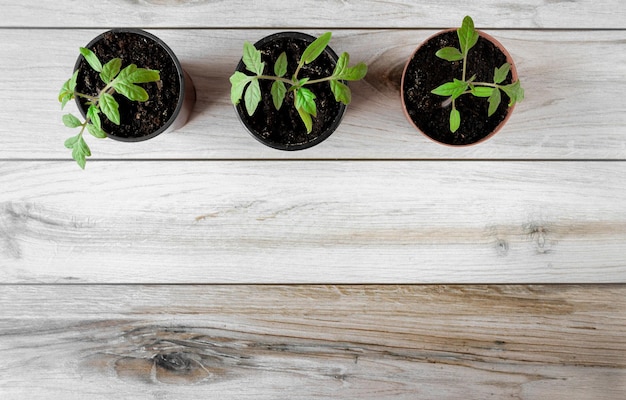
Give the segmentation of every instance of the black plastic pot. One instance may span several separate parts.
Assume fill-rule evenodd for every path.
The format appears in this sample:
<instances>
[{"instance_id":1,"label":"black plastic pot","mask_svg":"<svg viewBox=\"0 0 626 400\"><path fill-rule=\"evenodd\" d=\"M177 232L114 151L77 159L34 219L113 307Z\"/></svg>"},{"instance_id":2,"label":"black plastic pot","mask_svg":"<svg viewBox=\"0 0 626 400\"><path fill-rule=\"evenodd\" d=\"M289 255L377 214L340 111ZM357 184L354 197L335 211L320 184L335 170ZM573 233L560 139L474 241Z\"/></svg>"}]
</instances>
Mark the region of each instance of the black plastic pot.
<instances>
[{"instance_id":1,"label":"black plastic pot","mask_svg":"<svg viewBox=\"0 0 626 400\"><path fill-rule=\"evenodd\" d=\"M161 80L158 85L155 83L141 84L145 89L147 85L155 85L152 90L159 92L156 98L151 97L146 103L141 105L142 109L141 115L158 120L155 127L149 128L147 132L142 132L143 129L133 129L143 123L139 112L127 118L122 117L120 126L124 125L124 129L114 125L103 118L103 124L108 123L107 136L116 140L128 142L136 142L150 139L164 132L171 132L183 126L187 121L195 104L196 94L194 85L191 78L182 67L174 52L159 38L152 34L139 29L119 28L102 33L89 42L86 47L92 50L98 46L105 46L106 41L114 43L116 38L118 43L107 45L111 54L96 54L103 64L113 58L118 57L122 59L122 68L134 62L139 68L161 69ZM79 85L87 79L87 74L94 74L82 56L79 56L75 65L74 70L80 69L78 81ZM143 65L139 60L143 57L149 56L147 52L157 53L161 56L158 65ZM120 114L126 109L138 106L137 102L131 102L119 94L114 94L116 99L120 105ZM77 102L80 111L85 117L88 106L85 101L81 100ZM139 41L134 47L126 47L124 42ZM161 98L161 94L167 92L174 95ZM164 75L165 70L170 72ZM99 85L104 85L100 80Z\"/></svg>"},{"instance_id":2,"label":"black plastic pot","mask_svg":"<svg viewBox=\"0 0 626 400\"><path fill-rule=\"evenodd\" d=\"M240 120L244 126L254 138L265 145L276 149L288 151L300 150L312 147L327 139L338 127L346 110L346 106L335 101L328 82L316 84L307 87L312 89L317 96L318 117L313 119L313 131L307 135L306 129L299 117L288 92L280 111L276 111L269 95L271 82L267 80L261 80L261 92L264 97L253 116L248 116L243 99L235 108ZM287 76L292 76L304 48L314 41L316 37L298 32L280 32L265 37L254 44L256 48L262 51L262 59L266 64L266 71L272 71L276 59L281 52L286 51L289 64ZM309 77L316 80L315 71L324 65L324 73L318 77L331 75L338 59L337 55L328 45L321 56L309 65L304 67L299 74L299 78ZM236 68L236 71L250 74L241 59ZM298 54L289 49L297 44L301 47ZM322 94L326 98L332 98L332 101L325 101L325 105L319 101ZM268 120L282 122L274 124L263 123ZM287 124L286 118L294 122Z\"/></svg>"}]
</instances>

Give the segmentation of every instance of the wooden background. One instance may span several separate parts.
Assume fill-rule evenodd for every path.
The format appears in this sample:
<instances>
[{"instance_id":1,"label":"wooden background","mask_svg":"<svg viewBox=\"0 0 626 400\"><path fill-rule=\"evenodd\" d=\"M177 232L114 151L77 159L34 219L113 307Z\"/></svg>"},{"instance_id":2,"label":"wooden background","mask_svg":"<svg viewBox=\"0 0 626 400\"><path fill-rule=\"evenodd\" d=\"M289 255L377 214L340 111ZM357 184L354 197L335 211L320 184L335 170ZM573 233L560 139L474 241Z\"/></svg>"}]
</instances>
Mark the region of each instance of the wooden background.
<instances>
[{"instance_id":1,"label":"wooden background","mask_svg":"<svg viewBox=\"0 0 626 400\"><path fill-rule=\"evenodd\" d=\"M373 0L229 1L189 0L0 1L0 399L226 399L626 399L626 37L626 5L620 1L570 0L458 1ZM137 144L89 140L93 154L82 172L62 144L73 132L63 126L56 93L71 73L80 46L111 27L140 27L158 35L173 49L195 82L198 98L191 120L179 131ZM353 100L339 129L325 143L307 151L284 153L261 146L242 128L229 101L229 81L244 43L284 29L316 34L333 30L332 47L370 65L366 80L352 84ZM411 128L400 109L399 86L402 68L415 47L439 29L457 26L465 14L509 48L527 94L502 132L485 143L462 150L431 143Z\"/></svg>"}]
</instances>

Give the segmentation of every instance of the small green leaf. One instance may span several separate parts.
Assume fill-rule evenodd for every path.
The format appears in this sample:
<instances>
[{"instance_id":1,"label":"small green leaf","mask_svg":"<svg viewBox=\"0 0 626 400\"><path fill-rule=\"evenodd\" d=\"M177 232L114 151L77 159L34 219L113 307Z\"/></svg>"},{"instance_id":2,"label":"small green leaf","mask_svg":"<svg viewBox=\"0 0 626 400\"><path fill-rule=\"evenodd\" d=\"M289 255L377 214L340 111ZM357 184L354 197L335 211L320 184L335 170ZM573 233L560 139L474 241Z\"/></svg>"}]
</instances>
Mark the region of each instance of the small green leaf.
<instances>
[{"instance_id":1,"label":"small green leaf","mask_svg":"<svg viewBox=\"0 0 626 400\"><path fill-rule=\"evenodd\" d=\"M61 102L61 109L63 109L68 102L74 98L74 94L78 73L77 69L73 74L71 78L64 83L59 93L58 98L59 102Z\"/></svg>"},{"instance_id":2,"label":"small green leaf","mask_svg":"<svg viewBox=\"0 0 626 400\"><path fill-rule=\"evenodd\" d=\"M252 78L242 72L236 71L229 79L231 83L231 102L235 105L239 104L245 88L251 80Z\"/></svg>"},{"instance_id":3,"label":"small green leaf","mask_svg":"<svg viewBox=\"0 0 626 400\"><path fill-rule=\"evenodd\" d=\"M471 86L471 92L474 96L479 97L491 97L493 90L494 92L494 88L490 87L480 86Z\"/></svg>"},{"instance_id":4,"label":"small green leaf","mask_svg":"<svg viewBox=\"0 0 626 400\"><path fill-rule=\"evenodd\" d=\"M299 88L295 93L295 106L297 109L301 109L305 111L313 116L317 115L316 103L314 101L316 97L314 93L310 90L306 88Z\"/></svg>"},{"instance_id":5,"label":"small green leaf","mask_svg":"<svg viewBox=\"0 0 626 400\"><path fill-rule=\"evenodd\" d=\"M158 70L154 70L142 68L138 68L129 74L127 79L131 83L143 83L156 82L160 80L160 73Z\"/></svg>"},{"instance_id":6,"label":"small green leaf","mask_svg":"<svg viewBox=\"0 0 626 400\"><path fill-rule=\"evenodd\" d=\"M279 55L279 56L274 65L274 72L276 77L283 77L287 72L287 68L288 64L287 57L285 52L284 52Z\"/></svg>"},{"instance_id":7,"label":"small green leaf","mask_svg":"<svg viewBox=\"0 0 626 400\"><path fill-rule=\"evenodd\" d=\"M451 47L444 47L436 52L435 55L438 57L450 62L454 61L458 61L463 59L463 55L457 48Z\"/></svg>"},{"instance_id":8,"label":"small green leaf","mask_svg":"<svg viewBox=\"0 0 626 400\"><path fill-rule=\"evenodd\" d=\"M278 110L280 109L284 101L285 95L287 91L285 84L281 81L274 81L271 88L271 93L273 101L274 107Z\"/></svg>"},{"instance_id":9,"label":"small green leaf","mask_svg":"<svg viewBox=\"0 0 626 400\"><path fill-rule=\"evenodd\" d=\"M120 81L128 80L131 75L137 70L137 66L135 64L131 64L126 67L120 71L121 72L117 75L116 79Z\"/></svg>"},{"instance_id":10,"label":"small green leaf","mask_svg":"<svg viewBox=\"0 0 626 400\"><path fill-rule=\"evenodd\" d=\"M453 133L457 131L460 126L461 120L460 114L458 110L455 108L453 108L450 113L450 129Z\"/></svg>"},{"instance_id":11,"label":"small green leaf","mask_svg":"<svg viewBox=\"0 0 626 400\"><path fill-rule=\"evenodd\" d=\"M99 128L92 124L88 124L87 127L88 132L93 136L97 138L106 138L107 134L100 128Z\"/></svg>"},{"instance_id":12,"label":"small green leaf","mask_svg":"<svg viewBox=\"0 0 626 400\"><path fill-rule=\"evenodd\" d=\"M436 88L431 91L431 93L442 96L449 96L455 99L464 93L468 88L468 83L454 78L454 81L445 83Z\"/></svg>"},{"instance_id":13,"label":"small green leaf","mask_svg":"<svg viewBox=\"0 0 626 400\"><path fill-rule=\"evenodd\" d=\"M76 87L79 70L76 70L69 81L69 90L73 92L74 92Z\"/></svg>"},{"instance_id":14,"label":"small green leaf","mask_svg":"<svg viewBox=\"0 0 626 400\"><path fill-rule=\"evenodd\" d=\"M101 120L99 115L99 111L97 107L93 105L90 105L87 112L87 118L89 118L92 124L96 126L99 129L101 129Z\"/></svg>"},{"instance_id":15,"label":"small green leaf","mask_svg":"<svg viewBox=\"0 0 626 400\"><path fill-rule=\"evenodd\" d=\"M488 99L489 105L488 112L488 116L492 116L495 113L501 102L501 95L500 90L493 90L492 93Z\"/></svg>"},{"instance_id":16,"label":"small green leaf","mask_svg":"<svg viewBox=\"0 0 626 400\"><path fill-rule=\"evenodd\" d=\"M101 111L105 114L108 119L115 124L118 125L120 124L120 115L118 110L119 106L117 102L113 97L113 96L107 93L103 93L100 97L100 107Z\"/></svg>"},{"instance_id":17,"label":"small green leaf","mask_svg":"<svg viewBox=\"0 0 626 400\"><path fill-rule=\"evenodd\" d=\"M503 82L506 78L507 77L511 67L509 63L505 63L499 68L496 67L494 71L494 83L499 84Z\"/></svg>"},{"instance_id":18,"label":"small green leaf","mask_svg":"<svg viewBox=\"0 0 626 400\"><path fill-rule=\"evenodd\" d=\"M243 55L242 59L248 70L258 75L262 75L263 73L265 64L261 60L261 52L255 48L252 44L246 41L244 44Z\"/></svg>"},{"instance_id":19,"label":"small green leaf","mask_svg":"<svg viewBox=\"0 0 626 400\"><path fill-rule=\"evenodd\" d=\"M61 99L61 109L64 109L65 105L71 100L72 100L72 96L71 95L67 95L62 98Z\"/></svg>"},{"instance_id":20,"label":"small green leaf","mask_svg":"<svg viewBox=\"0 0 626 400\"><path fill-rule=\"evenodd\" d=\"M260 102L262 97L259 83L258 79L256 79L251 81L245 93L244 97L246 109L249 116L253 115L257 107Z\"/></svg>"},{"instance_id":21,"label":"small green leaf","mask_svg":"<svg viewBox=\"0 0 626 400\"><path fill-rule=\"evenodd\" d=\"M344 70L338 77L339 79L351 81L355 81L363 79L367 73L367 65L362 62L352 67L346 68Z\"/></svg>"},{"instance_id":22,"label":"small green leaf","mask_svg":"<svg viewBox=\"0 0 626 400\"><path fill-rule=\"evenodd\" d=\"M77 136L67 139L64 145L72 150L72 156L81 168L85 169L86 157L91 155L90 149L84 140L81 133Z\"/></svg>"},{"instance_id":23,"label":"small green leaf","mask_svg":"<svg viewBox=\"0 0 626 400\"><path fill-rule=\"evenodd\" d=\"M114 89L119 93L123 95L129 99L133 101L138 101L143 102L148 100L149 96L145 89L137 85L130 83L127 81L119 81L115 80L113 84Z\"/></svg>"},{"instance_id":24,"label":"small green leaf","mask_svg":"<svg viewBox=\"0 0 626 400\"><path fill-rule=\"evenodd\" d=\"M341 102L347 106L351 101L351 92L349 87L341 82L333 79L330 83L331 91L332 91L337 102Z\"/></svg>"},{"instance_id":25,"label":"small green leaf","mask_svg":"<svg viewBox=\"0 0 626 400\"><path fill-rule=\"evenodd\" d=\"M305 126L307 133L311 133L312 129L312 119L310 114L304 110L300 108L297 108L299 115Z\"/></svg>"},{"instance_id":26,"label":"small green leaf","mask_svg":"<svg viewBox=\"0 0 626 400\"><path fill-rule=\"evenodd\" d=\"M327 32L322 35L313 41L304 51L302 55L301 61L307 64L312 62L321 55L324 50L330 41L332 34L331 32Z\"/></svg>"},{"instance_id":27,"label":"small green leaf","mask_svg":"<svg viewBox=\"0 0 626 400\"><path fill-rule=\"evenodd\" d=\"M500 87L507 95L510 99L509 106L511 106L516 103L521 102L524 98L524 90L521 86L521 84L519 80L511 84Z\"/></svg>"},{"instance_id":28,"label":"small green leaf","mask_svg":"<svg viewBox=\"0 0 626 400\"><path fill-rule=\"evenodd\" d=\"M347 52L343 52L339 57L332 75L337 77L341 75L345 70L348 66L349 62L349 55Z\"/></svg>"},{"instance_id":29,"label":"small green leaf","mask_svg":"<svg viewBox=\"0 0 626 400\"><path fill-rule=\"evenodd\" d=\"M72 149L79 138L80 136L80 134L77 135L69 138L64 142L64 146L69 149Z\"/></svg>"},{"instance_id":30,"label":"small green leaf","mask_svg":"<svg viewBox=\"0 0 626 400\"><path fill-rule=\"evenodd\" d=\"M479 36L478 32L475 30L474 23L471 17L467 16L463 19L462 26L457 31L461 48L461 52L463 55L467 54L472 47L477 43Z\"/></svg>"},{"instance_id":31,"label":"small green leaf","mask_svg":"<svg viewBox=\"0 0 626 400\"><path fill-rule=\"evenodd\" d=\"M121 66L122 62L120 58L114 58L105 64L102 68L102 72L100 73L100 77L105 84L110 83L120 71Z\"/></svg>"},{"instance_id":32,"label":"small green leaf","mask_svg":"<svg viewBox=\"0 0 626 400\"><path fill-rule=\"evenodd\" d=\"M101 63L97 56L89 49L82 47L81 46L80 51L80 52L91 67L93 69L98 72L102 72L103 68Z\"/></svg>"},{"instance_id":33,"label":"small green leaf","mask_svg":"<svg viewBox=\"0 0 626 400\"><path fill-rule=\"evenodd\" d=\"M64 125L70 128L74 128L78 127L82 125L81 121L78 118L71 114L64 114L62 118Z\"/></svg>"}]
</instances>

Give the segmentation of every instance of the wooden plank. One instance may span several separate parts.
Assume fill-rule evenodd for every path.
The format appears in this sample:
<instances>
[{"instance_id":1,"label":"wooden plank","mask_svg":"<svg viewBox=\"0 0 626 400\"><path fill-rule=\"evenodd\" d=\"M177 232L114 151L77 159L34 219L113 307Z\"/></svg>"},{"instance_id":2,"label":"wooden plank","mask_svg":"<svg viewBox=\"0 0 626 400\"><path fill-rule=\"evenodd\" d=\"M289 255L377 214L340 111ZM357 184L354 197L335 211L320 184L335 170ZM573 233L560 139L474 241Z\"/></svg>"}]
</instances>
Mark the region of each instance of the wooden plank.
<instances>
[{"instance_id":1,"label":"wooden plank","mask_svg":"<svg viewBox=\"0 0 626 400\"><path fill-rule=\"evenodd\" d=\"M192 76L197 86L198 101L190 122L181 130L146 142L130 144L110 140L90 141L94 158L108 159L165 158L170 159L329 158L419 159L423 158L574 159L626 159L626 116L619 101L626 88L621 76L626 76L626 56L622 32L492 31L513 53L526 90L526 100L517 106L512 118L502 132L486 143L465 149L448 148L431 142L412 128L401 111L399 88L402 68L416 46L434 31L427 30L337 31L331 45L338 51L349 51L354 61L364 60L371 66L366 81L353 84L354 99L342 124L331 138L315 148L299 152L283 152L267 148L251 138L240 124L230 103L228 78L240 56L242 43L246 40L257 40L272 31L268 30L157 30L156 34L170 44ZM0 159L70 159L69 151L62 144L73 133L59 121L63 114L56 99L60 86L71 74L78 47L85 44L101 30L0 30L0 86L4 89L0 98ZM41 41L47 44L40 52L23 50Z\"/></svg>"},{"instance_id":2,"label":"wooden plank","mask_svg":"<svg viewBox=\"0 0 626 400\"><path fill-rule=\"evenodd\" d=\"M172 27L313 27L389 27L408 28L423 27L436 28L457 26L464 15L471 14L479 26L513 28L602 28L625 29L626 7L618 0L605 0L600 3L590 0L551 1L547 0L514 0L506 2L491 0L470 3L460 0L441 2L432 2L408 0L361 0L357 1L305 0L294 2L233 0L229 1L195 0L93 0L77 3L69 0L42 3L35 0L24 0L20 1L0 0L0 27L69 27L119 26Z\"/></svg>"},{"instance_id":3,"label":"wooden plank","mask_svg":"<svg viewBox=\"0 0 626 400\"><path fill-rule=\"evenodd\" d=\"M626 397L626 286L208 286L124 286L40 285L36 286L4 286L0 292L0 355L0 392L6 398L50 399L173 398L270 399L283 398L287 392L290 399L488 399L617 399Z\"/></svg>"},{"instance_id":4,"label":"wooden plank","mask_svg":"<svg viewBox=\"0 0 626 400\"><path fill-rule=\"evenodd\" d=\"M626 282L626 162L351 162L260 161L254 162L93 162L85 172L71 162L5 162L0 165L0 282L14 282L261 283L533 283Z\"/></svg>"}]
</instances>

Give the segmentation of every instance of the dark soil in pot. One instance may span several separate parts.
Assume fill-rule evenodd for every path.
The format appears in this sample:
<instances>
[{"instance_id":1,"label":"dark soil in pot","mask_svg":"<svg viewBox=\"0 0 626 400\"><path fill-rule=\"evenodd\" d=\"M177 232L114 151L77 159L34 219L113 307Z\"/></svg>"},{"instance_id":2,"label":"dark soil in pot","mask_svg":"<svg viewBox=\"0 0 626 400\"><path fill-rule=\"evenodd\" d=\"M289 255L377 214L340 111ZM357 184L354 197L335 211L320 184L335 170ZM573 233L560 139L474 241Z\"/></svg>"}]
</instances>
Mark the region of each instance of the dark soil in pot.
<instances>
[{"instance_id":1,"label":"dark soil in pot","mask_svg":"<svg viewBox=\"0 0 626 400\"><path fill-rule=\"evenodd\" d=\"M405 110L415 126L427 136L438 142L451 145L467 145L476 143L485 139L494 133L510 112L508 96L502 92L502 101L496 112L488 118L488 102L486 98L479 98L466 94L456 99L456 107L461 115L461 126L454 134L449 129L450 106L441 107L446 98L430 92L440 85L450 81L454 78L461 79L462 73L462 61L450 62L439 58L434 54L443 47L459 47L459 40L455 29L435 35L417 49L405 68L402 84L402 93ZM476 74L476 81L493 82L494 68L499 67L506 62L512 63L500 49L484 37L482 32L477 44L468 53L467 78ZM502 84L512 83L511 73Z\"/></svg>"},{"instance_id":2,"label":"dark soil in pot","mask_svg":"<svg viewBox=\"0 0 626 400\"><path fill-rule=\"evenodd\" d=\"M307 133L303 122L294 106L293 92L288 92L280 110L276 110L272 102L271 91L272 80L259 80L261 88L262 100L254 114L248 117L243 100L235 107L242 122L255 138L268 146L283 150L299 150L314 146L329 137L339 124L346 108L343 104L336 102L328 82L324 82L306 86L316 94L317 116L313 118L313 127L311 132ZM296 69L300 56L315 37L301 33L293 32L281 32L264 38L254 44L262 53L262 61L266 63L265 72L272 72L276 60L282 52L286 52L288 63L287 76L291 77ZM297 76L301 79L307 77L312 80L332 75L338 57L333 50L327 47L322 55L310 64L303 66ZM244 64L240 62L236 70L249 74Z\"/></svg>"},{"instance_id":3,"label":"dark soil in pot","mask_svg":"<svg viewBox=\"0 0 626 400\"><path fill-rule=\"evenodd\" d=\"M104 33L92 41L87 47L95 53L103 64L116 57L122 59L122 69L133 63L142 68L160 70L161 82L144 83L140 84L149 94L149 100L145 102L131 101L119 94L115 93L114 97L119 104L120 118L120 125L116 125L104 117L102 119L102 127L109 137L124 141L136 141L148 139L161 132L163 127L167 124L177 111L181 89L180 78L181 74L171 56L162 44L148 36L146 32L135 30L113 30ZM76 67L80 70L77 81L77 91L95 96L104 85L97 72L88 65L84 58L80 57ZM88 107L85 99L80 99L83 115Z\"/></svg>"}]
</instances>

